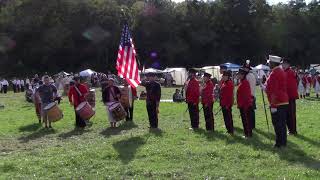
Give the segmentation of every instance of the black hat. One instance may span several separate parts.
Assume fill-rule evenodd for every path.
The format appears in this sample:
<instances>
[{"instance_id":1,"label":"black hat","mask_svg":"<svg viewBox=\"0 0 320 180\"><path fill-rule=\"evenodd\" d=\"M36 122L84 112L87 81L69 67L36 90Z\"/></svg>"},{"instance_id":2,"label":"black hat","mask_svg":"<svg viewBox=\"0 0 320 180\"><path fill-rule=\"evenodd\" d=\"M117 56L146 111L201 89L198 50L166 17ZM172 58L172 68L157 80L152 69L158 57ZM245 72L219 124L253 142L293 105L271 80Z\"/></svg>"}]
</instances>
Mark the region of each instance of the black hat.
<instances>
[{"instance_id":1,"label":"black hat","mask_svg":"<svg viewBox=\"0 0 320 180\"><path fill-rule=\"evenodd\" d=\"M194 74L198 72L194 69L189 69L189 73L190 73Z\"/></svg>"},{"instance_id":2,"label":"black hat","mask_svg":"<svg viewBox=\"0 0 320 180\"><path fill-rule=\"evenodd\" d=\"M145 75L148 77L153 77L157 75L153 72L150 72Z\"/></svg>"},{"instance_id":3,"label":"black hat","mask_svg":"<svg viewBox=\"0 0 320 180\"><path fill-rule=\"evenodd\" d=\"M232 73L229 69L228 71L224 71L223 74L223 76L226 76L231 77L232 75Z\"/></svg>"},{"instance_id":4,"label":"black hat","mask_svg":"<svg viewBox=\"0 0 320 180\"><path fill-rule=\"evenodd\" d=\"M74 75L73 80L76 81L80 80L80 77L79 76L75 76Z\"/></svg>"},{"instance_id":5,"label":"black hat","mask_svg":"<svg viewBox=\"0 0 320 180\"><path fill-rule=\"evenodd\" d=\"M288 58L282 58L281 60L281 64L286 63L290 64L291 60Z\"/></svg>"},{"instance_id":6,"label":"black hat","mask_svg":"<svg viewBox=\"0 0 320 180\"><path fill-rule=\"evenodd\" d=\"M208 73L204 73L204 77L212 78L211 77L212 75Z\"/></svg>"},{"instance_id":7,"label":"black hat","mask_svg":"<svg viewBox=\"0 0 320 180\"><path fill-rule=\"evenodd\" d=\"M244 74L245 75L249 73L249 72L248 68L242 68L244 67L240 68L238 74Z\"/></svg>"},{"instance_id":8,"label":"black hat","mask_svg":"<svg viewBox=\"0 0 320 180\"><path fill-rule=\"evenodd\" d=\"M249 69L248 70L248 71L252 70L252 69L250 65L250 60L246 60L246 62L243 66L243 68Z\"/></svg>"}]
</instances>

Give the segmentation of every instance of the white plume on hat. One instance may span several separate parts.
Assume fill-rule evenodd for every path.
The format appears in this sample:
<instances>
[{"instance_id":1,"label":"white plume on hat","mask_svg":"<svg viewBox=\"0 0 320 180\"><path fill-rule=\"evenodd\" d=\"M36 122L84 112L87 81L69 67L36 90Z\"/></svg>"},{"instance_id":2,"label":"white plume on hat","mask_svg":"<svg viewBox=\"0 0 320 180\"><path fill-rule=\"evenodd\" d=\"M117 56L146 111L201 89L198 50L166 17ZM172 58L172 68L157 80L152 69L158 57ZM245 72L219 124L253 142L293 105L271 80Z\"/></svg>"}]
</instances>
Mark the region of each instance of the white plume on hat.
<instances>
[{"instance_id":1,"label":"white plume on hat","mask_svg":"<svg viewBox=\"0 0 320 180\"><path fill-rule=\"evenodd\" d=\"M268 64L270 62L281 63L281 60L282 58L278 56L270 55L269 54L269 59L267 59Z\"/></svg>"}]
</instances>

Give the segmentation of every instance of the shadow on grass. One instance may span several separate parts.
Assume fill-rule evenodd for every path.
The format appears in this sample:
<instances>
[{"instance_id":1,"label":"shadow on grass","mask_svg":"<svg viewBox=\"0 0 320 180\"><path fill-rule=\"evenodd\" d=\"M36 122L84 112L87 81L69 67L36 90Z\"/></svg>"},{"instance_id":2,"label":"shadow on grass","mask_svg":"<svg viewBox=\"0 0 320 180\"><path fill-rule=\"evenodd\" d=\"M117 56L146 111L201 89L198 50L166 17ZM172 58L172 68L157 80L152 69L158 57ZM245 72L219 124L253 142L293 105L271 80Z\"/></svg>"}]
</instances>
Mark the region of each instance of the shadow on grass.
<instances>
[{"instance_id":1,"label":"shadow on grass","mask_svg":"<svg viewBox=\"0 0 320 180\"><path fill-rule=\"evenodd\" d=\"M91 131L90 129L74 128L76 129L74 129L70 131L65 133L61 133L59 136L60 138L65 139L69 138L73 136L78 136Z\"/></svg>"},{"instance_id":2,"label":"shadow on grass","mask_svg":"<svg viewBox=\"0 0 320 180\"><path fill-rule=\"evenodd\" d=\"M31 124L24 126L20 127L19 130L21 132L29 132L36 131L42 127L43 126L39 123L33 123L35 124Z\"/></svg>"},{"instance_id":3,"label":"shadow on grass","mask_svg":"<svg viewBox=\"0 0 320 180\"><path fill-rule=\"evenodd\" d=\"M54 134L56 131L53 129L47 129L43 128L41 129L40 129L37 131L26 136L25 136L18 138L21 142L26 143L30 141L30 140L34 140L45 136L50 134Z\"/></svg>"},{"instance_id":4,"label":"shadow on grass","mask_svg":"<svg viewBox=\"0 0 320 180\"><path fill-rule=\"evenodd\" d=\"M131 138L117 142L113 144L114 149L118 152L118 157L122 162L123 164L127 164L133 160L138 149L146 143L146 141L144 138L140 137L131 137Z\"/></svg>"},{"instance_id":5,"label":"shadow on grass","mask_svg":"<svg viewBox=\"0 0 320 180\"><path fill-rule=\"evenodd\" d=\"M320 147L320 141L316 141L304 136L300 134L298 134L293 137L295 137L302 140L307 142L311 144L312 145L314 145L318 147L319 149Z\"/></svg>"},{"instance_id":6,"label":"shadow on grass","mask_svg":"<svg viewBox=\"0 0 320 180\"><path fill-rule=\"evenodd\" d=\"M255 136L252 137L254 138L247 139L237 136L233 137L235 138L236 142L240 143L244 145L249 146L256 150L261 151L267 151L278 154L280 159L284 160L290 163L293 163L302 164L307 168L318 170L320 169L320 161L310 156L309 156L295 144L289 141L287 141L287 146L286 148L276 149L278 148L273 148L273 146L268 143L263 143L259 137ZM274 136L270 136L270 133L264 133L260 130L260 134L264 135L267 139Z\"/></svg>"},{"instance_id":7,"label":"shadow on grass","mask_svg":"<svg viewBox=\"0 0 320 180\"><path fill-rule=\"evenodd\" d=\"M124 122L124 123L119 126L120 127L114 128L109 127L101 132L99 133L102 135L106 137L109 137L113 135L117 135L121 133L121 131L129 130L134 128L139 127L133 122Z\"/></svg>"},{"instance_id":8,"label":"shadow on grass","mask_svg":"<svg viewBox=\"0 0 320 180\"><path fill-rule=\"evenodd\" d=\"M149 132L149 133L156 136L161 137L163 136L163 131L160 129L151 129L150 127Z\"/></svg>"},{"instance_id":9,"label":"shadow on grass","mask_svg":"<svg viewBox=\"0 0 320 180\"><path fill-rule=\"evenodd\" d=\"M312 97L308 97L306 98L305 99L305 100L310 101L320 101L320 98Z\"/></svg>"},{"instance_id":10,"label":"shadow on grass","mask_svg":"<svg viewBox=\"0 0 320 180\"><path fill-rule=\"evenodd\" d=\"M308 155L295 144L289 141L287 143L287 148L277 149L273 148L272 144L268 143L263 143L259 137L254 135L255 132L260 134L273 142L275 138L273 134L265 132L261 130L255 129L253 133L253 137L249 139L246 139L241 136L236 135L230 136L230 135L217 132L209 132L203 129L198 129L193 132L203 135L210 141L214 140L216 138L224 141L228 144L234 144L238 143L246 146L250 146L253 149L259 151L267 151L273 153L277 153L280 159L284 160L290 163L295 163L304 165L307 168L316 170L320 170L320 161ZM319 145L319 143L301 135L297 135L296 137L309 142L310 143L317 146ZM239 128L235 127L235 131L243 135L243 130Z\"/></svg>"}]
</instances>

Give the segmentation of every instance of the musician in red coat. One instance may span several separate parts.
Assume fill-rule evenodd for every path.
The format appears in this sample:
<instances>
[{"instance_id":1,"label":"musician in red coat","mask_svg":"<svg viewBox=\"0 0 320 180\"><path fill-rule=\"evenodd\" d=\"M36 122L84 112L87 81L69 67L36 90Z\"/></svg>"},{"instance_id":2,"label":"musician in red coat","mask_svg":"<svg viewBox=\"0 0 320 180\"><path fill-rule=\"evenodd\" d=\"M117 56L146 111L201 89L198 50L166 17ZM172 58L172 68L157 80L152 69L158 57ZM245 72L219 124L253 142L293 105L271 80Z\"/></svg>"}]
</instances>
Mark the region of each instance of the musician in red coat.
<instances>
[{"instance_id":1,"label":"musician in red coat","mask_svg":"<svg viewBox=\"0 0 320 180\"><path fill-rule=\"evenodd\" d=\"M205 73L203 78L205 83L201 93L201 99L203 107L204 114L206 126L206 130L210 131L214 131L214 124L213 109L213 105L214 101L213 92L214 87L212 82L211 79L211 74Z\"/></svg>"},{"instance_id":2,"label":"musician in red coat","mask_svg":"<svg viewBox=\"0 0 320 180\"><path fill-rule=\"evenodd\" d=\"M319 98L320 88L320 73L318 72L317 71L314 77L313 84L313 85L316 95L317 98Z\"/></svg>"},{"instance_id":3,"label":"musician in red coat","mask_svg":"<svg viewBox=\"0 0 320 180\"><path fill-rule=\"evenodd\" d=\"M276 143L274 147L278 148L285 147L287 143L287 138L286 123L288 112L288 108L289 100L287 92L287 84L286 75L282 68L280 67L281 57L275 56L269 56L269 66L272 70L264 86L262 86L262 89L265 89L270 105L273 126L274 126L276 137Z\"/></svg>"},{"instance_id":4,"label":"musician in red coat","mask_svg":"<svg viewBox=\"0 0 320 180\"><path fill-rule=\"evenodd\" d=\"M232 115L232 108L234 100L233 94L234 88L233 81L230 79L232 74L231 71L225 71L223 74L221 81L220 92L220 104L222 111L225 124L226 128L228 133L232 135L234 132L233 120Z\"/></svg>"},{"instance_id":5,"label":"musician in red coat","mask_svg":"<svg viewBox=\"0 0 320 180\"><path fill-rule=\"evenodd\" d=\"M310 97L310 95L312 84L313 82L312 77L308 71L306 73L306 83L307 81L306 88L306 96L309 97Z\"/></svg>"},{"instance_id":6,"label":"musician in red coat","mask_svg":"<svg viewBox=\"0 0 320 180\"><path fill-rule=\"evenodd\" d=\"M76 127L79 127L84 128L86 125L85 119L83 119L77 114L76 109L79 104L85 101L86 101L86 96L88 95L88 91L87 87L83 84L80 83L80 77L76 76L73 78L74 84L70 87L68 95L69 101L72 106L74 106L75 111Z\"/></svg>"},{"instance_id":7,"label":"musician in red coat","mask_svg":"<svg viewBox=\"0 0 320 180\"><path fill-rule=\"evenodd\" d=\"M296 99L300 98L299 97L298 91L297 76L296 72L290 68L290 63L289 59L285 58L282 61L282 67L286 75L287 88L287 92L289 100L288 113L287 125L289 133L290 134L294 135L297 134L296 125Z\"/></svg>"},{"instance_id":8,"label":"musician in red coat","mask_svg":"<svg viewBox=\"0 0 320 180\"><path fill-rule=\"evenodd\" d=\"M199 128L199 105L198 107L199 102L200 90L200 86L198 81L196 78L196 70L192 69L189 70L189 75L190 79L188 83L187 81L186 94L186 102L188 105L189 112L191 123L191 125L192 129L196 129Z\"/></svg>"},{"instance_id":9,"label":"musician in red coat","mask_svg":"<svg viewBox=\"0 0 320 180\"><path fill-rule=\"evenodd\" d=\"M240 111L240 113L243 125L244 130L245 138L249 138L252 137L252 133L251 120L252 116L251 116L253 105L253 99L252 95L249 81L246 79L246 75L249 73L248 69L242 68L241 67L239 71L237 74L237 79L240 80L240 83L237 90L237 104Z\"/></svg>"}]
</instances>

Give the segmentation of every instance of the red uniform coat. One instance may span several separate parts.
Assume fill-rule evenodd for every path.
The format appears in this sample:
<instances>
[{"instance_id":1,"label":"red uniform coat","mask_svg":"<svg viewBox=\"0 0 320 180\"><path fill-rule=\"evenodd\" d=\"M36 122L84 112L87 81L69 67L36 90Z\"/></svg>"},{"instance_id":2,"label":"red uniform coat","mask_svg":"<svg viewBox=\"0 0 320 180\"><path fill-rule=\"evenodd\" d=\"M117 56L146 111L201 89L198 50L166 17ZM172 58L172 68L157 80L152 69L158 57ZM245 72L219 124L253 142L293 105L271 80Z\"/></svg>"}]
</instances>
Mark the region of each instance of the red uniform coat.
<instances>
[{"instance_id":1,"label":"red uniform coat","mask_svg":"<svg viewBox=\"0 0 320 180\"><path fill-rule=\"evenodd\" d=\"M299 98L298 91L297 76L295 72L290 68L289 68L285 70L287 82L287 91L289 99L297 99Z\"/></svg>"},{"instance_id":2,"label":"red uniform coat","mask_svg":"<svg viewBox=\"0 0 320 180\"><path fill-rule=\"evenodd\" d=\"M71 86L68 94L69 102L73 102L74 106L75 107L76 107L82 102L86 101L85 97L88 92L88 90L86 86L82 84L78 84L77 87L79 91L80 91L82 95L80 97L79 94L74 86Z\"/></svg>"},{"instance_id":3,"label":"red uniform coat","mask_svg":"<svg viewBox=\"0 0 320 180\"><path fill-rule=\"evenodd\" d=\"M244 109L246 110L253 105L253 99L252 97L250 85L248 80L244 79L240 81L240 83L237 90L237 102L238 108Z\"/></svg>"},{"instance_id":4,"label":"red uniform coat","mask_svg":"<svg viewBox=\"0 0 320 180\"><path fill-rule=\"evenodd\" d=\"M307 77L305 76L303 76L302 79L302 83L304 87L305 89L306 87L307 81Z\"/></svg>"},{"instance_id":5,"label":"red uniform coat","mask_svg":"<svg viewBox=\"0 0 320 180\"><path fill-rule=\"evenodd\" d=\"M213 103L213 99L214 99L213 95L213 91L214 87L212 81L210 80L206 82L205 86L202 91L201 95L202 99L200 100L202 100L202 104L208 105L209 104Z\"/></svg>"},{"instance_id":6,"label":"red uniform coat","mask_svg":"<svg viewBox=\"0 0 320 180\"><path fill-rule=\"evenodd\" d=\"M272 108L276 108L281 105L288 104L289 98L288 99L287 88L287 84L286 75L284 71L278 66L273 69L268 78L266 84L266 91L267 95L270 105Z\"/></svg>"},{"instance_id":7,"label":"red uniform coat","mask_svg":"<svg viewBox=\"0 0 320 180\"><path fill-rule=\"evenodd\" d=\"M233 95L234 87L233 82L230 80L226 80L228 81L221 82L220 93L220 105L223 107L228 107L228 108L232 107L234 99L233 100Z\"/></svg>"},{"instance_id":8,"label":"red uniform coat","mask_svg":"<svg viewBox=\"0 0 320 180\"><path fill-rule=\"evenodd\" d=\"M310 85L311 86L313 81L311 76L307 76L307 81Z\"/></svg>"},{"instance_id":9,"label":"red uniform coat","mask_svg":"<svg viewBox=\"0 0 320 180\"><path fill-rule=\"evenodd\" d=\"M315 76L313 80L313 87L315 88L316 84L317 80L320 85L320 76Z\"/></svg>"},{"instance_id":10,"label":"red uniform coat","mask_svg":"<svg viewBox=\"0 0 320 180\"><path fill-rule=\"evenodd\" d=\"M199 102L200 90L200 86L198 81L195 78L191 78L189 82L186 89L186 102L189 103L198 104Z\"/></svg>"}]
</instances>

